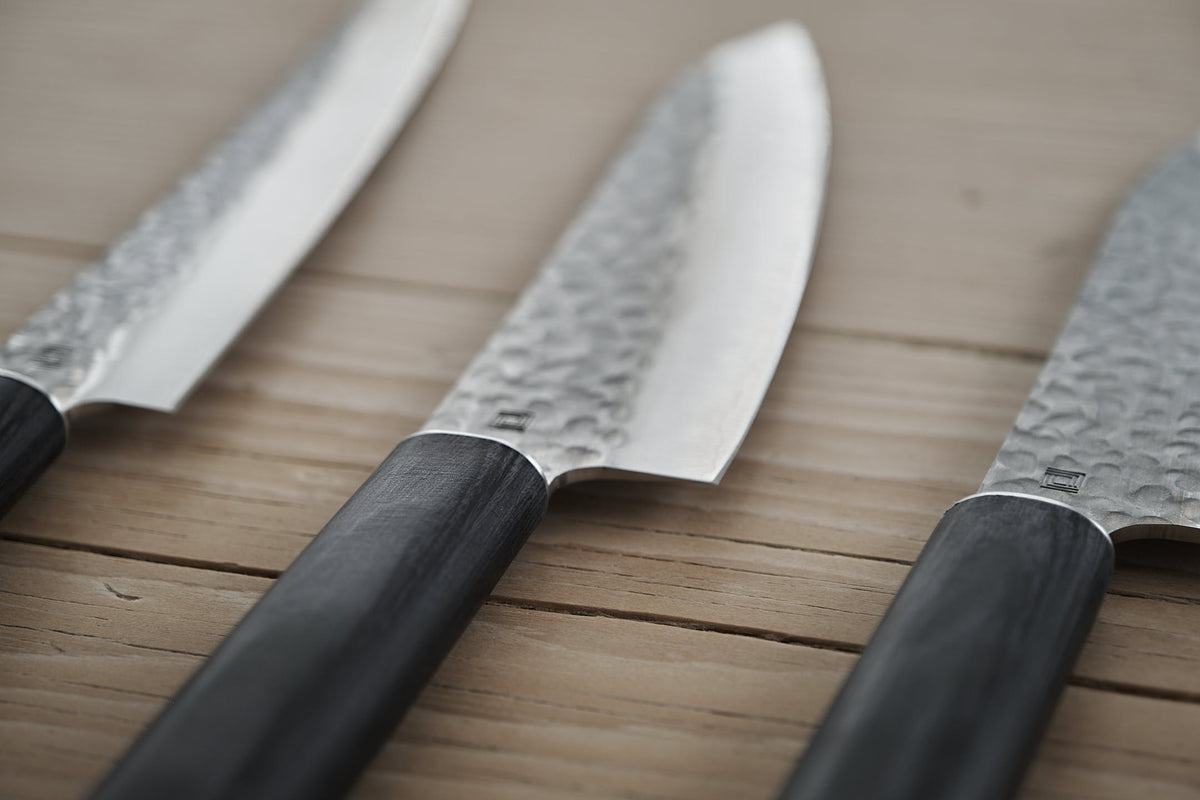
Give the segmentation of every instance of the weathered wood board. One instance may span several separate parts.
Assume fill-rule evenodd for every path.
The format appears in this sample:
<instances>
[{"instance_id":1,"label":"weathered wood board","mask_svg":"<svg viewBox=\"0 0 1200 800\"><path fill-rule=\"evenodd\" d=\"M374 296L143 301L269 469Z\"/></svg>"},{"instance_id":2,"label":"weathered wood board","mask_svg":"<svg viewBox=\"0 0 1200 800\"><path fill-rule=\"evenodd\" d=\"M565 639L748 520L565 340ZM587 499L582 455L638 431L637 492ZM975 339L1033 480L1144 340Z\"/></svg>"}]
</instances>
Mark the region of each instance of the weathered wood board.
<instances>
[{"instance_id":1,"label":"weathered wood board","mask_svg":"<svg viewBox=\"0 0 1200 800\"><path fill-rule=\"evenodd\" d=\"M564 491L462 641L354 793L357 798L771 798L943 510L977 486L1040 369L1114 209L1136 175L1200 126L1200 6L1188 0L1051 0L985 4L812 0L477 0L459 44L417 116L332 231L176 416L113 408L79 420L63 458L0 525L0 797L51 799L83 796L144 724L397 441L417 428L520 291L648 101L673 73L718 41L783 17L808 25L825 62L834 116L834 150L825 225L811 285L776 379L739 456L720 487L646 483L583 484ZM183 173L347 7L337 0L184 3L11 0L0 7L0 335L7 335ZM1182 544L1123 547L1115 582L1022 792L1022 798L1200 798L1200 551Z\"/></svg>"}]
</instances>

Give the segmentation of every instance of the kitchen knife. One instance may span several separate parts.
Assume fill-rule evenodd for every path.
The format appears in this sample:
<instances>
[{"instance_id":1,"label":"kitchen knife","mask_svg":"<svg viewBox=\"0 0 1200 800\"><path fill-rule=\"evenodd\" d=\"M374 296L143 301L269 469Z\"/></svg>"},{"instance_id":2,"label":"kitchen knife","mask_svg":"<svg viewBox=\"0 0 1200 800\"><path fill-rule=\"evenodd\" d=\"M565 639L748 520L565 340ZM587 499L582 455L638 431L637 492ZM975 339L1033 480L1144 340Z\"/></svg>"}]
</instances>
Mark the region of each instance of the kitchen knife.
<instances>
[{"instance_id":1,"label":"kitchen knife","mask_svg":"<svg viewBox=\"0 0 1200 800\"><path fill-rule=\"evenodd\" d=\"M172 701L98 790L96 800L143 798L330 798L344 792L417 695L541 517L551 490L576 479L641 474L715 482L726 469L760 403L790 331L806 281L819 222L829 139L827 104L818 60L803 30L782 23L719 48L676 81L650 113L508 316L420 432L402 442L311 543Z\"/></svg>"},{"instance_id":2,"label":"kitchen knife","mask_svg":"<svg viewBox=\"0 0 1200 800\"><path fill-rule=\"evenodd\" d=\"M290 78L168 195L142 215L135 225L13 334L0 351L0 514L4 514L57 456L65 443L68 415L88 404L118 403L162 411L173 411L325 230L359 186L415 106L448 51L466 14L467 0L374 0L364 3Z\"/></svg>"},{"instance_id":3,"label":"kitchen knife","mask_svg":"<svg viewBox=\"0 0 1200 800\"><path fill-rule=\"evenodd\" d=\"M942 518L782 793L787 800L854 798L861 800L999 800L1013 795L1091 626L1113 568L1113 541L1148 537L1200 540L1200 140L1195 140L1152 172L1131 194L1119 212L1076 305L1036 385L977 494L957 503Z\"/></svg>"}]
</instances>

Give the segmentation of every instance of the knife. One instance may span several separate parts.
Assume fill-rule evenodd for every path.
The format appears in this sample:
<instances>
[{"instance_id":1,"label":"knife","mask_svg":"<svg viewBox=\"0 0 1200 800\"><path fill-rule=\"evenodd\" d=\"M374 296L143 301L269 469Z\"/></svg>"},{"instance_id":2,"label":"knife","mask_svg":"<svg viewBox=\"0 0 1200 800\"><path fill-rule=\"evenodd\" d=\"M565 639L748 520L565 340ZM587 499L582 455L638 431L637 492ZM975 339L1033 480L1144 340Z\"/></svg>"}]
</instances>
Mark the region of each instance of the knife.
<instances>
[{"instance_id":1,"label":"knife","mask_svg":"<svg viewBox=\"0 0 1200 800\"><path fill-rule=\"evenodd\" d=\"M783 791L785 800L856 798L860 800L999 800L1014 794L1093 622L1113 568L1113 542L1146 537L1200 539L1200 141L1196 139L1164 162L1132 192L1117 215L1085 286L1030 396L977 494L957 503L943 516Z\"/></svg>"},{"instance_id":2,"label":"knife","mask_svg":"<svg viewBox=\"0 0 1200 800\"><path fill-rule=\"evenodd\" d=\"M412 111L449 50L467 11L467 0L374 0L364 3L292 76L175 188L11 336L0 351L0 516L7 510L63 450L71 413L89 404L116 403L173 412L344 207Z\"/></svg>"},{"instance_id":3,"label":"knife","mask_svg":"<svg viewBox=\"0 0 1200 800\"><path fill-rule=\"evenodd\" d=\"M667 89L552 252L545 266L421 431L401 443L310 544L177 695L100 787L95 800L142 798L330 798L344 792L417 695L544 513L550 492L571 481L636 474L716 482L729 463L762 399L792 326L815 246L827 166L829 122L822 74L806 32L783 23L719 47Z\"/></svg>"}]
</instances>

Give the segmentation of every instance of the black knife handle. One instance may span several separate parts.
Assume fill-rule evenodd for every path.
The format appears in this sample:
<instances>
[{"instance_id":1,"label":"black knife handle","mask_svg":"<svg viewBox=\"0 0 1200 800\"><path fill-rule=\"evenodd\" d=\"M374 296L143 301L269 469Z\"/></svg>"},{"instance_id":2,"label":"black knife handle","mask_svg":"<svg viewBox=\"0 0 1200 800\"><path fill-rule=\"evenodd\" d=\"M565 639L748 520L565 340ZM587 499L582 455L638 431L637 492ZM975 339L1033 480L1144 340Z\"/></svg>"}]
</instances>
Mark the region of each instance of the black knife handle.
<instances>
[{"instance_id":1,"label":"black knife handle","mask_svg":"<svg viewBox=\"0 0 1200 800\"><path fill-rule=\"evenodd\" d=\"M1094 619L1112 571L1114 549L1106 534L1086 517L1062 505L1028 496L978 495L953 506L941 520L780 796L789 800L999 800L1014 794Z\"/></svg>"},{"instance_id":2,"label":"black knife handle","mask_svg":"<svg viewBox=\"0 0 1200 800\"><path fill-rule=\"evenodd\" d=\"M6 513L61 452L65 443L67 430L65 418L46 395L40 390L22 381L5 376L0 376L0 516Z\"/></svg>"},{"instance_id":3,"label":"black knife handle","mask_svg":"<svg viewBox=\"0 0 1200 800\"><path fill-rule=\"evenodd\" d=\"M404 440L342 508L191 679L96 791L94 800L259 800L266 798L313 800L340 797L394 728L542 516L548 499L544 478L532 464L509 446L489 439L429 433Z\"/></svg>"}]
</instances>

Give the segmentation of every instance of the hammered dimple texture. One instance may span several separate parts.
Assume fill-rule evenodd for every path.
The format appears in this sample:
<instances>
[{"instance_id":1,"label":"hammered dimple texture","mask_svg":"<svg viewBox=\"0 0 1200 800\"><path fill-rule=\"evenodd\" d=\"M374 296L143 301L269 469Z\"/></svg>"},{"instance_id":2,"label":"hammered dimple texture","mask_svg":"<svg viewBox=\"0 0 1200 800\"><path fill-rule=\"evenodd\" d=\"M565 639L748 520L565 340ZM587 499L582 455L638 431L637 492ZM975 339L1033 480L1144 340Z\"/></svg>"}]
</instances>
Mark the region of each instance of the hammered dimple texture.
<instances>
[{"instance_id":1,"label":"hammered dimple texture","mask_svg":"<svg viewBox=\"0 0 1200 800\"><path fill-rule=\"evenodd\" d=\"M981 491L1026 493L1060 501L1088 516L1111 533L1136 526L1173 525L1200 527L1200 140L1196 140L1164 162L1134 190L1118 214L1077 303L1031 395L984 482Z\"/></svg>"},{"instance_id":2,"label":"hammered dimple texture","mask_svg":"<svg viewBox=\"0 0 1200 800\"><path fill-rule=\"evenodd\" d=\"M704 149L712 130L713 81L709 71L701 67L686 74L654 109L561 240L537 278L531 283L505 320L425 425L425 431L471 432L513 442L550 476L603 463L608 452L623 443L640 375L655 357L656 347L671 316L673 292L696 174L702 167Z\"/></svg>"},{"instance_id":3,"label":"hammered dimple texture","mask_svg":"<svg viewBox=\"0 0 1200 800\"><path fill-rule=\"evenodd\" d=\"M213 150L203 163L157 204L145 212L132 227L13 334L0 351L0 368L28 379L52 396L61 408L70 408L105 371L140 321L155 314L166 298L183 285L194 271L213 227L233 208L238 197L279 144L296 118L305 112L337 52L344 30L335 35L286 82L254 115Z\"/></svg>"}]
</instances>

